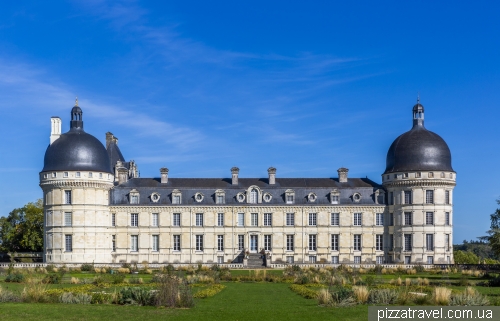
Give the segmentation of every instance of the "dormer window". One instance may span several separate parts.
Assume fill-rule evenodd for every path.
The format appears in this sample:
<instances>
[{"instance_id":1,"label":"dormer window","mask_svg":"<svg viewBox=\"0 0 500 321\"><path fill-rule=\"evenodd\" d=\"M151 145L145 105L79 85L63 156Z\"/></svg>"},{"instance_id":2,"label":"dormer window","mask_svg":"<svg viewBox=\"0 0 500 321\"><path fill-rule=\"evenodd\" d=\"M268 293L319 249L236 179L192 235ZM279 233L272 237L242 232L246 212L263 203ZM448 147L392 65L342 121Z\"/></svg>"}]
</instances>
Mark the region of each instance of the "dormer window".
<instances>
[{"instance_id":1,"label":"dormer window","mask_svg":"<svg viewBox=\"0 0 500 321\"><path fill-rule=\"evenodd\" d=\"M316 201L317 200L317 196L316 194L311 192L312 193L309 193L307 197L308 201L312 203Z\"/></svg>"},{"instance_id":2,"label":"dormer window","mask_svg":"<svg viewBox=\"0 0 500 321\"><path fill-rule=\"evenodd\" d=\"M52 173L52 177L55 178L57 177L57 173Z\"/></svg>"},{"instance_id":3,"label":"dormer window","mask_svg":"<svg viewBox=\"0 0 500 321\"><path fill-rule=\"evenodd\" d=\"M403 178L408 178L409 177L409 173L404 173L403 176Z\"/></svg>"},{"instance_id":4,"label":"dormer window","mask_svg":"<svg viewBox=\"0 0 500 321\"><path fill-rule=\"evenodd\" d=\"M330 198L331 204L339 204L340 202L339 203L340 194L338 190L336 189L335 189L330 192Z\"/></svg>"},{"instance_id":5,"label":"dormer window","mask_svg":"<svg viewBox=\"0 0 500 321\"><path fill-rule=\"evenodd\" d=\"M80 172L76 172L76 176L77 178L81 177L81 173Z\"/></svg>"},{"instance_id":6,"label":"dormer window","mask_svg":"<svg viewBox=\"0 0 500 321\"><path fill-rule=\"evenodd\" d=\"M289 189L285 192L286 205L287 204L294 204L295 198L295 192L293 190Z\"/></svg>"},{"instance_id":7,"label":"dormer window","mask_svg":"<svg viewBox=\"0 0 500 321\"><path fill-rule=\"evenodd\" d=\"M155 192L151 194L150 197L151 201L155 203L157 203L160 199L160 194L157 193Z\"/></svg>"},{"instance_id":8,"label":"dormer window","mask_svg":"<svg viewBox=\"0 0 500 321\"><path fill-rule=\"evenodd\" d=\"M138 191L134 189L129 193L129 198L130 204L139 204L139 197L140 195Z\"/></svg>"},{"instance_id":9,"label":"dormer window","mask_svg":"<svg viewBox=\"0 0 500 321\"><path fill-rule=\"evenodd\" d=\"M88 177L91 178L93 177L93 173L91 172L89 172Z\"/></svg>"},{"instance_id":10,"label":"dormer window","mask_svg":"<svg viewBox=\"0 0 500 321\"><path fill-rule=\"evenodd\" d=\"M241 192L239 192L236 196L237 201L241 203L245 201L245 194Z\"/></svg>"},{"instance_id":11,"label":"dormer window","mask_svg":"<svg viewBox=\"0 0 500 321\"><path fill-rule=\"evenodd\" d=\"M445 173L443 172L441 172L440 176L441 178L445 178Z\"/></svg>"},{"instance_id":12,"label":"dormer window","mask_svg":"<svg viewBox=\"0 0 500 321\"><path fill-rule=\"evenodd\" d=\"M265 194L264 192L263 198L264 202L268 203L269 202L272 200L272 196L271 194L266 192Z\"/></svg>"},{"instance_id":13,"label":"dormer window","mask_svg":"<svg viewBox=\"0 0 500 321\"><path fill-rule=\"evenodd\" d=\"M359 193L354 193L352 197L354 202L360 202L361 198L361 194Z\"/></svg>"},{"instance_id":14,"label":"dormer window","mask_svg":"<svg viewBox=\"0 0 500 321\"><path fill-rule=\"evenodd\" d=\"M182 196L181 192L177 189L174 189L172 192L172 204L176 204L177 205L181 204L182 200Z\"/></svg>"},{"instance_id":15,"label":"dormer window","mask_svg":"<svg viewBox=\"0 0 500 321\"><path fill-rule=\"evenodd\" d=\"M417 178L421 178L421 172L417 172L416 174L415 172L415 177Z\"/></svg>"},{"instance_id":16,"label":"dormer window","mask_svg":"<svg viewBox=\"0 0 500 321\"><path fill-rule=\"evenodd\" d=\"M67 178L69 176L68 173L69 172L64 172L63 177Z\"/></svg>"},{"instance_id":17,"label":"dormer window","mask_svg":"<svg viewBox=\"0 0 500 321\"><path fill-rule=\"evenodd\" d=\"M254 204L258 203L258 193L257 189L253 188L252 190L251 188L249 200L248 202Z\"/></svg>"},{"instance_id":18,"label":"dormer window","mask_svg":"<svg viewBox=\"0 0 500 321\"><path fill-rule=\"evenodd\" d=\"M99 173L99 178L103 178L103 174L101 173Z\"/></svg>"},{"instance_id":19,"label":"dormer window","mask_svg":"<svg viewBox=\"0 0 500 321\"><path fill-rule=\"evenodd\" d=\"M220 189L218 189L217 191L216 189L215 196L216 200L216 204L225 204L225 191Z\"/></svg>"},{"instance_id":20,"label":"dormer window","mask_svg":"<svg viewBox=\"0 0 500 321\"><path fill-rule=\"evenodd\" d=\"M433 178L434 177L434 173L433 172L429 172L428 174L428 178Z\"/></svg>"},{"instance_id":21,"label":"dormer window","mask_svg":"<svg viewBox=\"0 0 500 321\"><path fill-rule=\"evenodd\" d=\"M198 202L202 202L204 198L204 195L202 193L198 192L194 195L194 198L197 203Z\"/></svg>"}]
</instances>

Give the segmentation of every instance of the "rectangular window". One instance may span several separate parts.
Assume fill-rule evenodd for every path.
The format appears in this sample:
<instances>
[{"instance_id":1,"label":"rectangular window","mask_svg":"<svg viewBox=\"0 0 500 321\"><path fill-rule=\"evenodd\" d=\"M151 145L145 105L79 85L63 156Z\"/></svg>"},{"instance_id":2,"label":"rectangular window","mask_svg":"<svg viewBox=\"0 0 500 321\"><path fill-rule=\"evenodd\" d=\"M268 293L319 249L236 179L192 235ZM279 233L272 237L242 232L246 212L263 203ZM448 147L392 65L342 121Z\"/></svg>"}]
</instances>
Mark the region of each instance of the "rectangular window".
<instances>
[{"instance_id":1,"label":"rectangular window","mask_svg":"<svg viewBox=\"0 0 500 321\"><path fill-rule=\"evenodd\" d=\"M361 256L354 256L354 264L361 264Z\"/></svg>"},{"instance_id":2,"label":"rectangular window","mask_svg":"<svg viewBox=\"0 0 500 321\"><path fill-rule=\"evenodd\" d=\"M64 215L64 226L72 226L72 213L70 212L65 212Z\"/></svg>"},{"instance_id":3,"label":"rectangular window","mask_svg":"<svg viewBox=\"0 0 500 321\"><path fill-rule=\"evenodd\" d=\"M68 173L69 172L64 172L63 177L65 177L65 178L69 176Z\"/></svg>"},{"instance_id":4,"label":"rectangular window","mask_svg":"<svg viewBox=\"0 0 500 321\"><path fill-rule=\"evenodd\" d=\"M91 178L93 177L93 173L91 172L89 172L88 177Z\"/></svg>"},{"instance_id":5,"label":"rectangular window","mask_svg":"<svg viewBox=\"0 0 500 321\"><path fill-rule=\"evenodd\" d=\"M217 263L219 264L223 264L224 262L224 256L217 256Z\"/></svg>"},{"instance_id":6,"label":"rectangular window","mask_svg":"<svg viewBox=\"0 0 500 321\"><path fill-rule=\"evenodd\" d=\"M226 203L224 201L224 195L219 194L218 196L217 194L216 201L217 199L217 204L222 204Z\"/></svg>"},{"instance_id":7,"label":"rectangular window","mask_svg":"<svg viewBox=\"0 0 500 321\"><path fill-rule=\"evenodd\" d=\"M390 213L390 218L389 216L390 223L389 221L390 226L394 226L394 213Z\"/></svg>"},{"instance_id":8,"label":"rectangular window","mask_svg":"<svg viewBox=\"0 0 500 321\"><path fill-rule=\"evenodd\" d=\"M139 196L137 195L130 195L130 203L133 204L139 204Z\"/></svg>"},{"instance_id":9,"label":"rectangular window","mask_svg":"<svg viewBox=\"0 0 500 321\"><path fill-rule=\"evenodd\" d=\"M339 256L333 256L331 257L332 259L332 264L339 264Z\"/></svg>"},{"instance_id":10,"label":"rectangular window","mask_svg":"<svg viewBox=\"0 0 500 321\"><path fill-rule=\"evenodd\" d=\"M316 226L317 224L317 214L315 213L309 213L309 226Z\"/></svg>"},{"instance_id":11,"label":"rectangular window","mask_svg":"<svg viewBox=\"0 0 500 321\"><path fill-rule=\"evenodd\" d=\"M238 235L238 250L242 251L243 250L245 249L244 235Z\"/></svg>"},{"instance_id":12,"label":"rectangular window","mask_svg":"<svg viewBox=\"0 0 500 321\"><path fill-rule=\"evenodd\" d=\"M391 251L393 250L394 246L394 234L390 234L389 237L389 247Z\"/></svg>"},{"instance_id":13,"label":"rectangular window","mask_svg":"<svg viewBox=\"0 0 500 321\"><path fill-rule=\"evenodd\" d=\"M339 204L339 195L331 195L331 203L334 204Z\"/></svg>"},{"instance_id":14,"label":"rectangular window","mask_svg":"<svg viewBox=\"0 0 500 321\"><path fill-rule=\"evenodd\" d=\"M217 238L217 250L220 251L224 251L224 236L222 235L218 235Z\"/></svg>"},{"instance_id":15,"label":"rectangular window","mask_svg":"<svg viewBox=\"0 0 500 321\"><path fill-rule=\"evenodd\" d=\"M99 173L99 178L103 178L103 174L101 173Z\"/></svg>"},{"instance_id":16,"label":"rectangular window","mask_svg":"<svg viewBox=\"0 0 500 321\"><path fill-rule=\"evenodd\" d=\"M434 213L432 212L426 212L426 225L433 225L434 223Z\"/></svg>"},{"instance_id":17,"label":"rectangular window","mask_svg":"<svg viewBox=\"0 0 500 321\"><path fill-rule=\"evenodd\" d=\"M181 235L173 235L173 250L176 251L180 251L181 249Z\"/></svg>"},{"instance_id":18,"label":"rectangular window","mask_svg":"<svg viewBox=\"0 0 500 321\"><path fill-rule=\"evenodd\" d=\"M309 256L309 263L314 264L316 263L316 256Z\"/></svg>"},{"instance_id":19,"label":"rectangular window","mask_svg":"<svg viewBox=\"0 0 500 321\"><path fill-rule=\"evenodd\" d=\"M389 205L393 205L394 203L394 194L395 193L391 192L389 194Z\"/></svg>"},{"instance_id":20,"label":"rectangular window","mask_svg":"<svg viewBox=\"0 0 500 321\"><path fill-rule=\"evenodd\" d=\"M203 235L196 235L195 238L195 247L196 251L203 251Z\"/></svg>"},{"instance_id":21,"label":"rectangular window","mask_svg":"<svg viewBox=\"0 0 500 321\"><path fill-rule=\"evenodd\" d=\"M172 198L172 203L175 204L181 204L181 196L179 195L173 195Z\"/></svg>"},{"instance_id":22,"label":"rectangular window","mask_svg":"<svg viewBox=\"0 0 500 321\"><path fill-rule=\"evenodd\" d=\"M331 225L333 226L337 226L341 225L339 223L339 213L331 213Z\"/></svg>"},{"instance_id":23,"label":"rectangular window","mask_svg":"<svg viewBox=\"0 0 500 321\"><path fill-rule=\"evenodd\" d=\"M384 262L384 256L377 256L376 259L376 264L383 264Z\"/></svg>"},{"instance_id":24,"label":"rectangular window","mask_svg":"<svg viewBox=\"0 0 500 321\"><path fill-rule=\"evenodd\" d=\"M154 227L158 227L159 225L158 215L160 214L156 213L152 213L152 226Z\"/></svg>"},{"instance_id":25,"label":"rectangular window","mask_svg":"<svg viewBox=\"0 0 500 321\"><path fill-rule=\"evenodd\" d=\"M116 226L116 215L117 214L113 213L111 215L111 226L114 226L112 227Z\"/></svg>"},{"instance_id":26,"label":"rectangular window","mask_svg":"<svg viewBox=\"0 0 500 321\"><path fill-rule=\"evenodd\" d=\"M179 213L173 213L173 226L180 226L181 224L181 216L180 218L181 214Z\"/></svg>"},{"instance_id":27,"label":"rectangular window","mask_svg":"<svg viewBox=\"0 0 500 321\"><path fill-rule=\"evenodd\" d=\"M332 234L331 237L331 250L334 251L339 251L339 235L337 234Z\"/></svg>"},{"instance_id":28,"label":"rectangular window","mask_svg":"<svg viewBox=\"0 0 500 321\"><path fill-rule=\"evenodd\" d=\"M353 243L354 247L353 247L355 251L361 251L361 235L359 234L355 234L354 236Z\"/></svg>"},{"instance_id":29,"label":"rectangular window","mask_svg":"<svg viewBox=\"0 0 500 321\"><path fill-rule=\"evenodd\" d=\"M404 262L406 263L404 264L411 264L411 256L405 256Z\"/></svg>"},{"instance_id":30,"label":"rectangular window","mask_svg":"<svg viewBox=\"0 0 500 321\"><path fill-rule=\"evenodd\" d=\"M429 204L433 204L434 202L434 191L432 190L426 190L426 203Z\"/></svg>"},{"instance_id":31,"label":"rectangular window","mask_svg":"<svg viewBox=\"0 0 500 321\"><path fill-rule=\"evenodd\" d=\"M356 213L352 214L354 215L354 220L353 225L356 226L361 226L362 224L362 213Z\"/></svg>"},{"instance_id":32,"label":"rectangular window","mask_svg":"<svg viewBox=\"0 0 500 321\"><path fill-rule=\"evenodd\" d=\"M258 213L251 213L251 226L258 226Z\"/></svg>"},{"instance_id":33,"label":"rectangular window","mask_svg":"<svg viewBox=\"0 0 500 321\"><path fill-rule=\"evenodd\" d=\"M152 235L152 251L159 251L159 235Z\"/></svg>"},{"instance_id":34,"label":"rectangular window","mask_svg":"<svg viewBox=\"0 0 500 321\"><path fill-rule=\"evenodd\" d=\"M376 213L376 225L378 226L382 226L384 225L383 214L384 213Z\"/></svg>"},{"instance_id":35,"label":"rectangular window","mask_svg":"<svg viewBox=\"0 0 500 321\"><path fill-rule=\"evenodd\" d=\"M287 204L293 204L294 200L294 196L291 194L287 194L289 195L286 195Z\"/></svg>"},{"instance_id":36,"label":"rectangular window","mask_svg":"<svg viewBox=\"0 0 500 321\"><path fill-rule=\"evenodd\" d=\"M116 250L116 235L112 235L112 251L115 252Z\"/></svg>"},{"instance_id":37,"label":"rectangular window","mask_svg":"<svg viewBox=\"0 0 500 321\"><path fill-rule=\"evenodd\" d=\"M450 192L451 191L447 190L445 192L445 204L450 204Z\"/></svg>"},{"instance_id":38,"label":"rectangular window","mask_svg":"<svg viewBox=\"0 0 500 321\"><path fill-rule=\"evenodd\" d=\"M81 173L80 172L76 172L76 176L77 178L81 177Z\"/></svg>"},{"instance_id":39,"label":"rectangular window","mask_svg":"<svg viewBox=\"0 0 500 321\"><path fill-rule=\"evenodd\" d=\"M449 212L445 212L445 225L449 226L450 224L450 214Z\"/></svg>"},{"instance_id":40,"label":"rectangular window","mask_svg":"<svg viewBox=\"0 0 500 321\"><path fill-rule=\"evenodd\" d=\"M224 213L218 213L217 216L217 226L224 226Z\"/></svg>"},{"instance_id":41,"label":"rectangular window","mask_svg":"<svg viewBox=\"0 0 500 321\"><path fill-rule=\"evenodd\" d=\"M404 191L404 204L412 204L412 191Z\"/></svg>"},{"instance_id":42,"label":"rectangular window","mask_svg":"<svg viewBox=\"0 0 500 321\"><path fill-rule=\"evenodd\" d=\"M72 252L72 235L65 235L65 251L68 252Z\"/></svg>"},{"instance_id":43,"label":"rectangular window","mask_svg":"<svg viewBox=\"0 0 500 321\"><path fill-rule=\"evenodd\" d=\"M412 235L410 234L404 234L404 251L412 251Z\"/></svg>"},{"instance_id":44,"label":"rectangular window","mask_svg":"<svg viewBox=\"0 0 500 321\"><path fill-rule=\"evenodd\" d=\"M445 249L448 253L450 250L450 234L445 234Z\"/></svg>"},{"instance_id":45,"label":"rectangular window","mask_svg":"<svg viewBox=\"0 0 500 321\"><path fill-rule=\"evenodd\" d=\"M309 237L309 251L316 251L317 249L317 235L313 234L310 234Z\"/></svg>"},{"instance_id":46,"label":"rectangular window","mask_svg":"<svg viewBox=\"0 0 500 321\"><path fill-rule=\"evenodd\" d=\"M65 203L63 204L72 204L72 191L70 190L66 190L65 193Z\"/></svg>"},{"instance_id":47,"label":"rectangular window","mask_svg":"<svg viewBox=\"0 0 500 321\"><path fill-rule=\"evenodd\" d=\"M287 251L294 251L294 235L286 235L286 241Z\"/></svg>"},{"instance_id":48,"label":"rectangular window","mask_svg":"<svg viewBox=\"0 0 500 321\"><path fill-rule=\"evenodd\" d=\"M203 226L203 213L196 213L196 223L195 221L196 226Z\"/></svg>"},{"instance_id":49,"label":"rectangular window","mask_svg":"<svg viewBox=\"0 0 500 321\"><path fill-rule=\"evenodd\" d=\"M433 256L427 256L427 264L434 264Z\"/></svg>"},{"instance_id":50,"label":"rectangular window","mask_svg":"<svg viewBox=\"0 0 500 321\"><path fill-rule=\"evenodd\" d=\"M272 249L272 236L270 235L264 235L264 249L267 251L271 251Z\"/></svg>"},{"instance_id":51,"label":"rectangular window","mask_svg":"<svg viewBox=\"0 0 500 321\"><path fill-rule=\"evenodd\" d=\"M294 262L294 256L286 256L286 263L291 264L295 263Z\"/></svg>"},{"instance_id":52,"label":"rectangular window","mask_svg":"<svg viewBox=\"0 0 500 321\"><path fill-rule=\"evenodd\" d=\"M244 226L244 213L238 213L238 226Z\"/></svg>"},{"instance_id":53,"label":"rectangular window","mask_svg":"<svg viewBox=\"0 0 500 321\"><path fill-rule=\"evenodd\" d=\"M429 251L433 251L434 249L434 235L432 234L426 234L426 250Z\"/></svg>"},{"instance_id":54,"label":"rectangular window","mask_svg":"<svg viewBox=\"0 0 500 321\"><path fill-rule=\"evenodd\" d=\"M412 212L406 212L404 213L405 225L411 226L413 221L412 218Z\"/></svg>"},{"instance_id":55,"label":"rectangular window","mask_svg":"<svg viewBox=\"0 0 500 321\"><path fill-rule=\"evenodd\" d=\"M376 237L376 249L377 251L381 251L385 250L383 248L383 235L381 234L377 234Z\"/></svg>"},{"instance_id":56,"label":"rectangular window","mask_svg":"<svg viewBox=\"0 0 500 321\"><path fill-rule=\"evenodd\" d=\"M138 225L138 213L132 213L131 216L131 221L130 226L135 227L139 226Z\"/></svg>"},{"instance_id":57,"label":"rectangular window","mask_svg":"<svg viewBox=\"0 0 500 321\"><path fill-rule=\"evenodd\" d=\"M137 252L138 250L138 235L131 235L131 248L130 248L132 252Z\"/></svg>"},{"instance_id":58,"label":"rectangular window","mask_svg":"<svg viewBox=\"0 0 500 321\"><path fill-rule=\"evenodd\" d=\"M272 226L272 213L264 213L264 226Z\"/></svg>"},{"instance_id":59,"label":"rectangular window","mask_svg":"<svg viewBox=\"0 0 500 321\"><path fill-rule=\"evenodd\" d=\"M286 225L289 226L294 226L294 213L287 213L286 216Z\"/></svg>"}]
</instances>

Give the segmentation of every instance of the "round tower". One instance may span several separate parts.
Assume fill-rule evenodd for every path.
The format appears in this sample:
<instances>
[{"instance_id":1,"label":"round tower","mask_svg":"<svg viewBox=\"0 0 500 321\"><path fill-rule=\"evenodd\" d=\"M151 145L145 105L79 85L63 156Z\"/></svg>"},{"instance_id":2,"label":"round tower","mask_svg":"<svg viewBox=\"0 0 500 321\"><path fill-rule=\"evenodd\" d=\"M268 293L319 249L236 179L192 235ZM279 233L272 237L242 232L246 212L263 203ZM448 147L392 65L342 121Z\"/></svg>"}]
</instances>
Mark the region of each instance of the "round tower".
<instances>
[{"instance_id":1,"label":"round tower","mask_svg":"<svg viewBox=\"0 0 500 321\"><path fill-rule=\"evenodd\" d=\"M399 136L391 145L387 154L386 169L382 177L383 186L386 188L388 197L389 226L388 245L390 259L395 263L428 264L453 264L453 209L453 190L456 184L456 174L451 165L451 155L448 145L440 136L424 128L424 107L418 102L412 109L413 115L413 126L411 130Z\"/></svg>"},{"instance_id":2,"label":"round tower","mask_svg":"<svg viewBox=\"0 0 500 321\"><path fill-rule=\"evenodd\" d=\"M51 118L52 126L50 142L45 154L43 169L40 173L40 186L43 191L44 217L44 262L62 263L111 262L112 242L106 228L112 224L108 208L109 202L109 191L113 187L114 177L110 165L109 157L102 143L93 136L85 132L83 128L83 113L77 101L71 112L70 130L61 135L61 120L57 117Z\"/></svg>"}]
</instances>

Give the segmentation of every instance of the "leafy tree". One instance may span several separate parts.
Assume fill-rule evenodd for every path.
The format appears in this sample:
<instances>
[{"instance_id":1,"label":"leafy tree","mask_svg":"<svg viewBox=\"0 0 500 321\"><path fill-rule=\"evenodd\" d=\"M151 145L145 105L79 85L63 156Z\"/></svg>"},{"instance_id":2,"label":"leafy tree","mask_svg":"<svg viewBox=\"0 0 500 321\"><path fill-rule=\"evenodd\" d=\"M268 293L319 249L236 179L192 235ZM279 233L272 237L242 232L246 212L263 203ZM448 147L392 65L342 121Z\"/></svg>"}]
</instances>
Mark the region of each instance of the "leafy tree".
<instances>
[{"instance_id":1,"label":"leafy tree","mask_svg":"<svg viewBox=\"0 0 500 321\"><path fill-rule=\"evenodd\" d=\"M35 202L30 202L21 208L17 208L10 212L8 216L0 218L0 250L8 252L18 252L29 251L40 252L43 248L43 204L41 199L39 199Z\"/></svg>"},{"instance_id":2,"label":"leafy tree","mask_svg":"<svg viewBox=\"0 0 500 321\"><path fill-rule=\"evenodd\" d=\"M487 233L488 233L487 239L493 251L497 257L500 257L500 209L497 209L494 213L490 215L491 222L490 229ZM496 203L500 205L500 199L496 201L498 202Z\"/></svg>"},{"instance_id":3,"label":"leafy tree","mask_svg":"<svg viewBox=\"0 0 500 321\"><path fill-rule=\"evenodd\" d=\"M455 263L460 264L479 264L480 260L478 256L473 253L469 251L463 251L459 250L454 252L454 259Z\"/></svg>"}]
</instances>

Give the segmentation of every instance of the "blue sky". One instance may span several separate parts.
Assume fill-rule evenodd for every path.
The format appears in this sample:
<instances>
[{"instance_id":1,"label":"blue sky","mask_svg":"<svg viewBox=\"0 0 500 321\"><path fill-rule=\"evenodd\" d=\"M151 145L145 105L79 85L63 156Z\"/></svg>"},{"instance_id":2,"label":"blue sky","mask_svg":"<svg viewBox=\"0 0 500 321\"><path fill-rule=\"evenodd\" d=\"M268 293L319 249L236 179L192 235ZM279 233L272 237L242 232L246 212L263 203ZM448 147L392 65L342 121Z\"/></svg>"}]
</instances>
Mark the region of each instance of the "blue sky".
<instances>
[{"instance_id":1,"label":"blue sky","mask_svg":"<svg viewBox=\"0 0 500 321\"><path fill-rule=\"evenodd\" d=\"M476 2L386 1L347 2L321 1L294 2L286 1L178 1L86 1L31 1L4 3L0 12L0 129L4 144L0 159L1 215L41 196L38 180L50 134L50 116L63 118L63 132L69 129L69 112L77 95L83 111L86 131L103 140L107 130L117 135L124 157L137 161L142 177L159 176L159 167L168 166L171 177L229 177L231 166L239 166L241 177L265 177L269 166L277 167L277 177L337 177L336 168L349 167L351 177L366 177L381 183L387 149L396 137L411 128L411 109L419 92L426 111L426 127L442 136L450 147L457 176L454 203L455 243L482 235L489 226L489 216L497 207L495 200L500 197L498 128L500 92L500 21L497 17L500 5L493 1Z\"/></svg>"}]
</instances>

